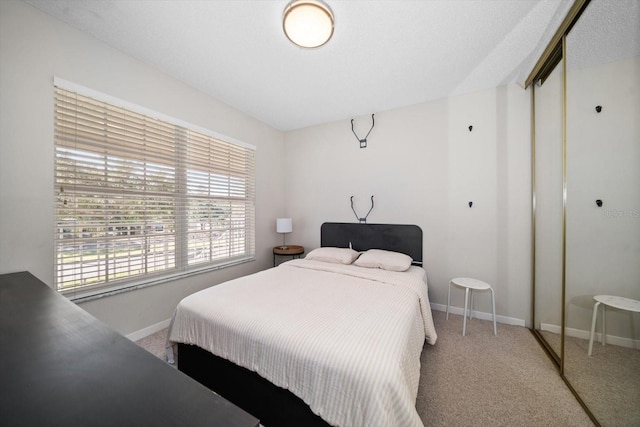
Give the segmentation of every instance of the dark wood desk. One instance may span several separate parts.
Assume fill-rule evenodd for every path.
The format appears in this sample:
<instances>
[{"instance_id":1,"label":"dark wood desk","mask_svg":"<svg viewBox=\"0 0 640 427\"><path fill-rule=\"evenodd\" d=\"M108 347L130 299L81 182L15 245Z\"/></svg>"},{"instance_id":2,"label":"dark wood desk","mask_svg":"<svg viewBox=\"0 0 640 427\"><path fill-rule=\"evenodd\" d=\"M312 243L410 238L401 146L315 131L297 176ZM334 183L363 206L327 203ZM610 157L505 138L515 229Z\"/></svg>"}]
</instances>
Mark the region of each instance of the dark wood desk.
<instances>
[{"instance_id":1,"label":"dark wood desk","mask_svg":"<svg viewBox=\"0 0 640 427\"><path fill-rule=\"evenodd\" d=\"M0 274L0 425L6 426L185 426L257 427L258 420L114 331L28 273Z\"/></svg>"}]
</instances>

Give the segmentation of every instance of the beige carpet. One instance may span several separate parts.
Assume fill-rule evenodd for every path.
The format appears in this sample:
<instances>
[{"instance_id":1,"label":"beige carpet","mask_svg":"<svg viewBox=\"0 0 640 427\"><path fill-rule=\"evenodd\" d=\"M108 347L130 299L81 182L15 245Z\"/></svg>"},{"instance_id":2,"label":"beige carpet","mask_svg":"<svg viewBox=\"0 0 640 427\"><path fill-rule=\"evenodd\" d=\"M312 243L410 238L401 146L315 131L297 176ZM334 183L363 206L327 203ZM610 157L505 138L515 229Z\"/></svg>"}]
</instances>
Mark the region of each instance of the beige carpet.
<instances>
[{"instance_id":1,"label":"beige carpet","mask_svg":"<svg viewBox=\"0 0 640 427\"><path fill-rule=\"evenodd\" d=\"M462 338L462 316L452 315L446 322L444 313L435 311L433 316L439 337L435 346L425 345L421 358L422 370L416 406L425 426L533 426L593 426L591 422L559 376L556 370L529 330L521 327L498 324L498 336L493 335L491 322L474 319L467 323L467 336ZM167 330L164 330L136 342L159 357L164 358L164 347Z\"/></svg>"},{"instance_id":2,"label":"beige carpet","mask_svg":"<svg viewBox=\"0 0 640 427\"><path fill-rule=\"evenodd\" d=\"M588 340L572 337L565 337L565 375L603 426L612 427L640 426L640 350L612 345L602 346L600 342L594 341L592 356L588 356ZM560 348L560 335L543 330L542 335L555 348Z\"/></svg>"},{"instance_id":3,"label":"beige carpet","mask_svg":"<svg viewBox=\"0 0 640 427\"><path fill-rule=\"evenodd\" d=\"M462 316L451 315L446 322L444 312L433 312L439 338L435 346L425 346L422 355L422 374L416 406L425 426L592 426L593 424L559 376L557 371L529 330L523 327L498 324L498 336L493 336L492 322L474 319L467 322L467 336L462 337Z\"/></svg>"},{"instance_id":4,"label":"beige carpet","mask_svg":"<svg viewBox=\"0 0 640 427\"><path fill-rule=\"evenodd\" d=\"M137 344L161 359L166 360L166 355L165 348L168 329L164 329L135 342Z\"/></svg>"}]
</instances>

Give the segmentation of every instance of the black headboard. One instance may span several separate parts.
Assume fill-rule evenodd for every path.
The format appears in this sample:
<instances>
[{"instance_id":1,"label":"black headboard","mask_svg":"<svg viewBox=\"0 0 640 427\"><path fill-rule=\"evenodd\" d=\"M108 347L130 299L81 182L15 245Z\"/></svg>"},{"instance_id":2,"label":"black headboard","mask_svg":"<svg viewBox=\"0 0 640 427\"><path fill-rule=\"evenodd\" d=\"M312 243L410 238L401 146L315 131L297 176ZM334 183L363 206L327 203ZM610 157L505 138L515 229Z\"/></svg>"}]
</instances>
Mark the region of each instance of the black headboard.
<instances>
[{"instance_id":1,"label":"black headboard","mask_svg":"<svg viewBox=\"0 0 640 427\"><path fill-rule=\"evenodd\" d=\"M416 225L378 224L348 223L336 223L326 222L321 225L321 247L351 247L357 251L364 251L370 249L381 249L403 253L410 256L416 264L422 264L422 256L423 234L421 228Z\"/></svg>"}]
</instances>

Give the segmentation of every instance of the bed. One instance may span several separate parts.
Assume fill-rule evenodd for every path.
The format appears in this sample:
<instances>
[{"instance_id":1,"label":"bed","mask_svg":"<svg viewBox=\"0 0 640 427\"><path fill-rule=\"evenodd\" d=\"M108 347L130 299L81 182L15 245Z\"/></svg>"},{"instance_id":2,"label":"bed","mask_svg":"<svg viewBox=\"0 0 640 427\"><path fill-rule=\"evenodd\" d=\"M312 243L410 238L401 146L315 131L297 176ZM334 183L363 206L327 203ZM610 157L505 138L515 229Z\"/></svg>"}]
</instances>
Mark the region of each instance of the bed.
<instances>
[{"instance_id":1,"label":"bed","mask_svg":"<svg viewBox=\"0 0 640 427\"><path fill-rule=\"evenodd\" d=\"M422 262L422 231L415 225L324 223L321 228L321 248L308 254L306 258L289 261L277 267L211 287L182 299L171 321L168 342L177 348L177 368L260 419L264 426L422 426L415 404L420 373L420 355L425 341L433 345L437 338L429 305L425 270L419 266Z\"/></svg>"}]
</instances>

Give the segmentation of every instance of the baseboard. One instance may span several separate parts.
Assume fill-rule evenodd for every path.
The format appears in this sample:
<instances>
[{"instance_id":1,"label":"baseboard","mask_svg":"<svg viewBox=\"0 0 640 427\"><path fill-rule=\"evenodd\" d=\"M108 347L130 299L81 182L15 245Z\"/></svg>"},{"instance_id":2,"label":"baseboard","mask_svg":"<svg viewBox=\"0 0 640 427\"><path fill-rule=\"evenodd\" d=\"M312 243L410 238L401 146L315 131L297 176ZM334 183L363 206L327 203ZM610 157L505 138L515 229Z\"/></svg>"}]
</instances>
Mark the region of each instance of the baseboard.
<instances>
[{"instance_id":1,"label":"baseboard","mask_svg":"<svg viewBox=\"0 0 640 427\"><path fill-rule=\"evenodd\" d=\"M142 329L126 335L126 339L127 338L132 341L137 341L148 336L152 334L168 327L170 323L171 319L168 319Z\"/></svg>"},{"instance_id":2,"label":"baseboard","mask_svg":"<svg viewBox=\"0 0 640 427\"><path fill-rule=\"evenodd\" d=\"M606 344L609 344L623 347L636 349L640 348L640 340L637 340L606 334ZM566 336L587 340L590 340L590 331L571 328L566 328L565 331ZM540 323L540 331L547 331L559 335L561 332L561 327L558 325ZM594 342L601 343L601 332L594 332Z\"/></svg>"},{"instance_id":3,"label":"baseboard","mask_svg":"<svg viewBox=\"0 0 640 427\"><path fill-rule=\"evenodd\" d=\"M525 320L506 316L496 315L496 322L510 325L526 327ZM472 309L472 317L484 320L492 320L493 318L491 313L480 312ZM447 306L442 304L431 303L432 310L446 312ZM449 312L458 315L462 315L464 310L463 308L459 307L449 306Z\"/></svg>"}]
</instances>

